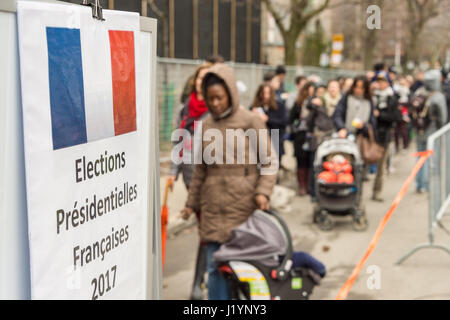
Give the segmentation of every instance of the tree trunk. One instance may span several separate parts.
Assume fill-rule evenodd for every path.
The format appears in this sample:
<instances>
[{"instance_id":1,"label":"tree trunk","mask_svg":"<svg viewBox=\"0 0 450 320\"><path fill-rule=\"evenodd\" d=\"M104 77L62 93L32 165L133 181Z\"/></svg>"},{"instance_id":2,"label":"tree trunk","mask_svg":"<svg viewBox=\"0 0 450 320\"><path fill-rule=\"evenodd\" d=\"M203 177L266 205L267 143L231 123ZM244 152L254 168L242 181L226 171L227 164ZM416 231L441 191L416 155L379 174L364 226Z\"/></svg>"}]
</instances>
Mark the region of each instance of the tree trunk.
<instances>
[{"instance_id":1,"label":"tree trunk","mask_svg":"<svg viewBox=\"0 0 450 320\"><path fill-rule=\"evenodd\" d=\"M419 62L418 55L418 43L420 31L416 30L411 30L410 38L407 45L407 49L405 54L405 58L403 62L403 66L404 70L408 70L406 68L409 61L415 62L414 63L417 68Z\"/></svg>"},{"instance_id":2,"label":"tree trunk","mask_svg":"<svg viewBox=\"0 0 450 320\"><path fill-rule=\"evenodd\" d=\"M376 45L376 31L374 30L367 30L366 33L367 31L365 38L365 43L363 44L364 50L364 66L365 70L371 70L373 67L374 54Z\"/></svg>"},{"instance_id":3,"label":"tree trunk","mask_svg":"<svg viewBox=\"0 0 450 320\"><path fill-rule=\"evenodd\" d=\"M285 65L295 65L297 64L297 60L296 49L295 41L288 41L287 38L284 42L285 56Z\"/></svg>"}]
</instances>

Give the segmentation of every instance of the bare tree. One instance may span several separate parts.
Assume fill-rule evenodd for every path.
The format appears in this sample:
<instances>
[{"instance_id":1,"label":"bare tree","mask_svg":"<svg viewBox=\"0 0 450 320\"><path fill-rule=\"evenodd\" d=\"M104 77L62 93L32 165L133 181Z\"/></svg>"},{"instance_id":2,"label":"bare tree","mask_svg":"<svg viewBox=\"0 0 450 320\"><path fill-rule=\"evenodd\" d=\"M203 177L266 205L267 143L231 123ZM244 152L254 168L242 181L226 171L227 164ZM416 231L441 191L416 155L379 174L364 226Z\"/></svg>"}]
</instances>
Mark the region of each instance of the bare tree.
<instances>
[{"instance_id":1,"label":"bare tree","mask_svg":"<svg viewBox=\"0 0 450 320\"><path fill-rule=\"evenodd\" d=\"M413 61L416 65L419 63L420 53L418 44L422 32L427 22L439 15L440 11L440 6L447 0L407 0L408 18L408 34L405 58L403 62L404 70L409 61Z\"/></svg>"},{"instance_id":2,"label":"bare tree","mask_svg":"<svg viewBox=\"0 0 450 320\"><path fill-rule=\"evenodd\" d=\"M445 65L447 52L450 48L450 36L448 32L450 28L450 2L446 2L446 6L441 5L439 10L440 12L439 17L437 17L428 23L422 32L419 42L421 43L420 50L420 57L427 58L433 67L437 61Z\"/></svg>"},{"instance_id":3,"label":"bare tree","mask_svg":"<svg viewBox=\"0 0 450 320\"><path fill-rule=\"evenodd\" d=\"M371 30L363 25L361 29L362 31L362 46L364 66L365 70L371 69L374 61L374 57L375 49L377 45L379 30L375 29ZM361 0L361 5L362 13L361 11L362 16L366 16L366 12L367 8L371 5L376 5L383 10L384 0Z\"/></svg>"},{"instance_id":4,"label":"bare tree","mask_svg":"<svg viewBox=\"0 0 450 320\"><path fill-rule=\"evenodd\" d=\"M169 7L169 1L165 1L166 5L163 9L160 9L156 4L154 0L147 0L147 2L153 12L157 15L158 19L160 19L162 23L163 43L163 53L164 57L169 57L169 21L168 14L169 10L168 5Z\"/></svg>"},{"instance_id":5,"label":"bare tree","mask_svg":"<svg viewBox=\"0 0 450 320\"><path fill-rule=\"evenodd\" d=\"M275 7L273 0L262 0L266 5L267 9L273 17L283 39L285 52L285 65L295 65L297 61L296 56L296 43L299 36L305 29L309 21L328 7L330 0L324 0L322 4L314 8L311 7L309 0L291 0L287 12L282 13L280 9ZM284 22L287 15L290 15L289 26L285 26Z\"/></svg>"}]
</instances>

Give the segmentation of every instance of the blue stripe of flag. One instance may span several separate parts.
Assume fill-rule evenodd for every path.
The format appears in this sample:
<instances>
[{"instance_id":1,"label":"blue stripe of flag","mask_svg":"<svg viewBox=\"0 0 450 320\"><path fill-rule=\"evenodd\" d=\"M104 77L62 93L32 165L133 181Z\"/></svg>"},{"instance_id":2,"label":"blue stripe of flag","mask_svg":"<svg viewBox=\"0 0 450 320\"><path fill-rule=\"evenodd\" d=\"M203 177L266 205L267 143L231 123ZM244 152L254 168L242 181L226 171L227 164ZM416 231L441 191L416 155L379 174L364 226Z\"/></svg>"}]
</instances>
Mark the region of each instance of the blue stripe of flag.
<instances>
[{"instance_id":1,"label":"blue stripe of flag","mask_svg":"<svg viewBox=\"0 0 450 320\"><path fill-rule=\"evenodd\" d=\"M53 146L54 150L81 144L87 142L83 78L80 36L80 30L77 29L46 27L49 68L50 103L51 111Z\"/></svg>"}]
</instances>

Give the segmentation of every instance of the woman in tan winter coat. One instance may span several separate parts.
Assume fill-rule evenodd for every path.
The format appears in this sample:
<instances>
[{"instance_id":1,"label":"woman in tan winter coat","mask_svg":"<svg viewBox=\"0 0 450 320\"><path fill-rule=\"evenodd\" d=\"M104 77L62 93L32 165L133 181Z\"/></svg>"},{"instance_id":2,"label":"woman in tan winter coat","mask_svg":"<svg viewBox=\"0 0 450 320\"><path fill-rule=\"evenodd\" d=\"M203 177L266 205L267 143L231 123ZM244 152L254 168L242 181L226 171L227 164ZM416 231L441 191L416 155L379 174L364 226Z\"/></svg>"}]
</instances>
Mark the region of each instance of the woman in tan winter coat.
<instances>
[{"instance_id":1,"label":"woman in tan winter coat","mask_svg":"<svg viewBox=\"0 0 450 320\"><path fill-rule=\"evenodd\" d=\"M207 242L208 299L216 300L230 298L226 280L222 278L213 259L213 253L218 250L221 244L229 240L232 230L245 222L256 209L264 210L269 208L269 201L276 178L278 167L277 153L271 147L271 141L264 123L258 116L240 106L236 82L231 68L224 64L217 64L211 68L204 78L202 87L206 103L210 111L210 115L202 122L202 160L200 165L196 163L185 208L182 212L183 218L187 219L194 211L200 210L202 216L199 227L201 240ZM244 144L238 144L241 139L245 140Z\"/></svg>"}]
</instances>

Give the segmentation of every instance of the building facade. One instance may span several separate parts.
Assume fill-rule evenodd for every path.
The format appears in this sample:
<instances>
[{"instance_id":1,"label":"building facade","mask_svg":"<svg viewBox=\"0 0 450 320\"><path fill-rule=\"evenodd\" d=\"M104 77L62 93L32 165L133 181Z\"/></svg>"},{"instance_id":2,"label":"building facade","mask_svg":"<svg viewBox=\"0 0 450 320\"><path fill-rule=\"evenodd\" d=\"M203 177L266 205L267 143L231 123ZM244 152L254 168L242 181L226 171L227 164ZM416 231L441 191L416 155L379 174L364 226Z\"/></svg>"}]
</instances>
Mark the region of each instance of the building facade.
<instances>
[{"instance_id":1,"label":"building facade","mask_svg":"<svg viewBox=\"0 0 450 320\"><path fill-rule=\"evenodd\" d=\"M261 63L261 5L259 0L100 0L102 8L137 12L144 16L158 19L158 56L163 57L186 59L203 59L212 54L219 54L229 61L253 63ZM80 0L65 0L68 2L80 4Z\"/></svg>"}]
</instances>

